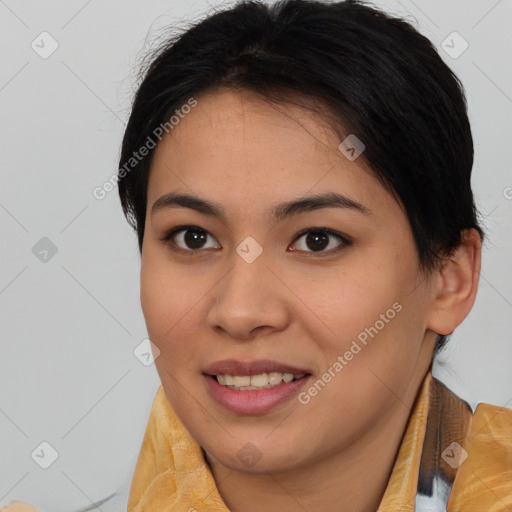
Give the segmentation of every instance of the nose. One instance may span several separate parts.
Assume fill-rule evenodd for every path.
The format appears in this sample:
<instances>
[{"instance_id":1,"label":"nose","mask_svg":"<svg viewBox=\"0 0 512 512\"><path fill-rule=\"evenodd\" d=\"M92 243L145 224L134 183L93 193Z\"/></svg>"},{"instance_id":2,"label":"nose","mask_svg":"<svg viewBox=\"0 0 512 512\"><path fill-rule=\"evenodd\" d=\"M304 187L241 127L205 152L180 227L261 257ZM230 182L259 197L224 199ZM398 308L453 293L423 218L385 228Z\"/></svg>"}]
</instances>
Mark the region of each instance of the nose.
<instances>
[{"instance_id":1,"label":"nose","mask_svg":"<svg viewBox=\"0 0 512 512\"><path fill-rule=\"evenodd\" d=\"M211 293L215 296L207 315L207 322L210 328L223 333L234 339L243 340L252 340L257 333L279 331L285 329L290 320L290 310L287 306L290 292L276 276L276 271L271 269L264 252L255 260L249 263L242 258L234 250L231 269L214 288Z\"/></svg>"}]
</instances>

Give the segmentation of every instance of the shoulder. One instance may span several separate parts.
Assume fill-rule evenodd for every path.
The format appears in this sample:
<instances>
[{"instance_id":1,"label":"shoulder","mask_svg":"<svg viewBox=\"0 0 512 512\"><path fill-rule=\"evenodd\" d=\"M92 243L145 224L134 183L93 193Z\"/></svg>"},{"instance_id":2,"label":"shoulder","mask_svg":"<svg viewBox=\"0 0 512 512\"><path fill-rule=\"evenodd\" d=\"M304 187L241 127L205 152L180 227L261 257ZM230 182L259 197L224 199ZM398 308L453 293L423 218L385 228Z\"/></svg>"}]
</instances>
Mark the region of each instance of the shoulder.
<instances>
[{"instance_id":1,"label":"shoulder","mask_svg":"<svg viewBox=\"0 0 512 512\"><path fill-rule=\"evenodd\" d=\"M456 476L452 489L448 510L456 512L461 511L468 512L485 510L491 512L508 512L512 507L512 409L484 403L479 403L471 418L469 429L460 458Z\"/></svg>"},{"instance_id":2,"label":"shoulder","mask_svg":"<svg viewBox=\"0 0 512 512\"><path fill-rule=\"evenodd\" d=\"M10 503L10 504L0 508L0 512L40 512L39 510L32 506L26 503L18 501L14 501Z\"/></svg>"}]
</instances>

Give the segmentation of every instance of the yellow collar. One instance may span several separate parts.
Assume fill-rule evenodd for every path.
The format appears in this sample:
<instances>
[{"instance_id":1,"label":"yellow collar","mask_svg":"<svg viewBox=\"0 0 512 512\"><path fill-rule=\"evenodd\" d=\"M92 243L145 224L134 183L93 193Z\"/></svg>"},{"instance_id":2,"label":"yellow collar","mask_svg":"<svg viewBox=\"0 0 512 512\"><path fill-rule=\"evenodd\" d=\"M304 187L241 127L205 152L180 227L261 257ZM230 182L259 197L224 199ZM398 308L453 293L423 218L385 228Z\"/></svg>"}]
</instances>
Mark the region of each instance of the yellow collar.
<instances>
[{"instance_id":1,"label":"yellow collar","mask_svg":"<svg viewBox=\"0 0 512 512\"><path fill-rule=\"evenodd\" d=\"M510 512L512 505L512 410L480 403L473 415L468 406L428 372L424 380L408 421L387 488L377 512L411 512L423 510L454 512ZM131 484L127 512L157 512L179 510L186 511L230 512L219 493L212 473L204 458L202 450L178 418L160 385L154 400ZM424 497L418 495L419 479L423 487L440 476L441 472L448 483L449 500L447 506L436 508L422 508ZM464 458L464 449L469 456L458 466L452 468Z\"/></svg>"}]
</instances>

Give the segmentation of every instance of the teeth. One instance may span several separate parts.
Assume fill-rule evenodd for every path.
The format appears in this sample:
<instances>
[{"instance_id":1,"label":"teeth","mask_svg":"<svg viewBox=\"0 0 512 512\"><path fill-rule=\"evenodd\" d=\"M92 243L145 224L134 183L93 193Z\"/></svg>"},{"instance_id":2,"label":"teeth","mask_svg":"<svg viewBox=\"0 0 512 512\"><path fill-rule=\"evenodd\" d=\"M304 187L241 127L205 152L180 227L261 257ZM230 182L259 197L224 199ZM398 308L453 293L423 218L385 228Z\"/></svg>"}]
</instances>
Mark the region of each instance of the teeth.
<instances>
[{"instance_id":1,"label":"teeth","mask_svg":"<svg viewBox=\"0 0 512 512\"><path fill-rule=\"evenodd\" d=\"M294 375L290 373L271 372L250 376L217 375L216 377L219 383L228 387L231 389L244 390L252 390L270 388L280 384L283 382L288 383L295 379L303 378L305 374Z\"/></svg>"},{"instance_id":2,"label":"teeth","mask_svg":"<svg viewBox=\"0 0 512 512\"><path fill-rule=\"evenodd\" d=\"M281 382L283 375L282 373L276 372L271 372L268 374L269 378L269 383L274 386L275 385L279 384Z\"/></svg>"},{"instance_id":3,"label":"teeth","mask_svg":"<svg viewBox=\"0 0 512 512\"><path fill-rule=\"evenodd\" d=\"M251 386L262 387L263 387L269 384L268 378L268 374L264 372L264 374L255 375L251 376L250 382Z\"/></svg>"},{"instance_id":4,"label":"teeth","mask_svg":"<svg viewBox=\"0 0 512 512\"><path fill-rule=\"evenodd\" d=\"M233 381L234 379L233 385L236 387L246 386L250 386L251 384L251 376L233 376Z\"/></svg>"}]
</instances>

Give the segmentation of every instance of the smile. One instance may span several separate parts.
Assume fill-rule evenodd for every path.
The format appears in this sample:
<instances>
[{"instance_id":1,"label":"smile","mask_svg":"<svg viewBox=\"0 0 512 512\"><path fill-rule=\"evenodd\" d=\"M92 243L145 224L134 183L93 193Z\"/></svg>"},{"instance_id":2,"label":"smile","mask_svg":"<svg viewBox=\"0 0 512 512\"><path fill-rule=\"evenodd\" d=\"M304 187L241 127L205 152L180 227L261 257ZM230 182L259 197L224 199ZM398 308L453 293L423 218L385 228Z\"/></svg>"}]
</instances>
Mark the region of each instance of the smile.
<instances>
[{"instance_id":1,"label":"smile","mask_svg":"<svg viewBox=\"0 0 512 512\"><path fill-rule=\"evenodd\" d=\"M219 384L223 385L229 388L244 391L248 390L269 389L281 384L282 382L287 383L298 380L305 376L304 373L296 375L291 373L271 372L269 373L263 373L255 375L228 375L220 374L214 376Z\"/></svg>"}]
</instances>

